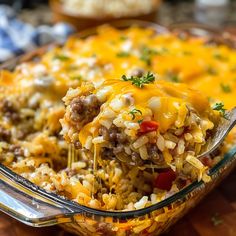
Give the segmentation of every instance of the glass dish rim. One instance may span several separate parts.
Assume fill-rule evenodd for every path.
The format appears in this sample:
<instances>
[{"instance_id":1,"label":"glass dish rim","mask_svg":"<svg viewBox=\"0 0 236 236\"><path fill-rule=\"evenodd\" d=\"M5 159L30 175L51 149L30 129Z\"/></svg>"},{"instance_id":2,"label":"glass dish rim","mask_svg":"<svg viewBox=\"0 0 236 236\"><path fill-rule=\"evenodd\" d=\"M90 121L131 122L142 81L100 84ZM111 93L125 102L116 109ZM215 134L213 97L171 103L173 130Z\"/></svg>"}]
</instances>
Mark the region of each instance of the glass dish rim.
<instances>
[{"instance_id":1,"label":"glass dish rim","mask_svg":"<svg viewBox=\"0 0 236 236\"><path fill-rule=\"evenodd\" d=\"M5 175L24 187L32 191L41 196L51 200L55 201L63 206L68 207L73 211L72 214L79 214L82 212L86 214L102 217L110 217L118 219L126 219L143 216L157 210L167 206L184 198L188 194L195 190L201 186L205 186L203 181L196 181L192 183L178 192L157 203L147 207L141 209L129 211L111 211L101 210L82 205L71 200L65 198L57 194L49 192L43 189L21 176L17 174L4 165L0 164L1 169ZM214 35L220 32L204 25L193 23L184 23L175 25L172 27L164 27L159 24L136 20L123 20L121 21L117 21L110 24L117 28L126 28L136 24L139 27L149 28L153 29L157 32L171 32L185 27L188 29L198 28L207 32ZM234 145L224 156L221 161L209 170L209 175L212 176L216 174L227 164L234 159L236 152L236 145ZM71 36L74 37L84 38L95 33L96 33L97 26L92 28L86 29ZM12 63L16 63L15 67L24 55L12 59L0 66L0 70L5 69ZM48 49L49 45L45 47L42 47Z\"/></svg>"}]
</instances>

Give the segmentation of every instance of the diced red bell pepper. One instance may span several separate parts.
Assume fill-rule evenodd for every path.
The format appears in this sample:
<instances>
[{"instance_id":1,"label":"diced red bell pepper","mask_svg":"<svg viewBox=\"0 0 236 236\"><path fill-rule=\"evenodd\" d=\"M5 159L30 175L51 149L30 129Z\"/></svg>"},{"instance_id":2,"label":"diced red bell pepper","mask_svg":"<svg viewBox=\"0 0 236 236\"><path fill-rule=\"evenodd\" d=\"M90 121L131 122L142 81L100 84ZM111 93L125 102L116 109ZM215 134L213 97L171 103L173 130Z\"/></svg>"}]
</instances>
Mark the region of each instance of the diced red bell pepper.
<instances>
[{"instance_id":1,"label":"diced red bell pepper","mask_svg":"<svg viewBox=\"0 0 236 236\"><path fill-rule=\"evenodd\" d=\"M140 124L140 128L139 132L143 134L146 133L154 131L158 129L159 125L159 123L155 121L144 121Z\"/></svg>"},{"instance_id":2,"label":"diced red bell pepper","mask_svg":"<svg viewBox=\"0 0 236 236\"><path fill-rule=\"evenodd\" d=\"M173 181L176 179L176 174L172 169L168 169L167 171L160 173L158 175L154 182L154 187L156 187L160 189L169 191L171 189Z\"/></svg>"}]
</instances>

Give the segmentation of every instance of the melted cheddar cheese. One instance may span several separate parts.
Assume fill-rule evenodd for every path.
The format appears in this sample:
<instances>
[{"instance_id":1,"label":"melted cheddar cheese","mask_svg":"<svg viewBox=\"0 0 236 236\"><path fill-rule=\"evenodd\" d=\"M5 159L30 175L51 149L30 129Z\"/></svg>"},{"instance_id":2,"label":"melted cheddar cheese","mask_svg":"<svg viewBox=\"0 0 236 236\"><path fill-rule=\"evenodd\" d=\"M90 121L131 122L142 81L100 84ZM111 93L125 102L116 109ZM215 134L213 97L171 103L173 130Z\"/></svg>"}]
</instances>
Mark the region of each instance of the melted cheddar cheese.
<instances>
[{"instance_id":1,"label":"melted cheddar cheese","mask_svg":"<svg viewBox=\"0 0 236 236\"><path fill-rule=\"evenodd\" d=\"M106 81L114 79L119 80L124 75L130 76L136 71L150 71L156 75L158 81L165 80L175 83L183 82L192 88L199 90L206 95L211 103L222 102L225 104L225 108L230 109L235 105L234 98L236 95L236 51L224 45L211 45L206 43L204 38L193 38L182 39L173 34L167 33L158 35L151 29L145 29L137 27L132 27L125 30L118 30L108 26L104 26L97 29L97 34L83 39L75 37L70 38L63 47L57 47L44 54L39 62L30 62L19 65L14 72L5 71L1 71L0 83L1 97L8 96L12 94L18 95L27 93L34 94L35 90L31 89L39 84L40 89L44 91L44 95L41 100L47 99L58 102L65 94L69 87L76 87L84 81L89 81L93 83L95 87L98 87ZM186 94L179 92L185 89L183 85L179 85L167 86L163 92L152 88L148 89L153 85L148 85L141 91L131 86L136 97L138 106L146 99L145 96L154 96L156 92L160 94L167 93L175 97L182 96L187 96L190 103L194 104L196 110L205 110L207 102L198 95L192 95L190 89ZM160 118L164 132L176 117L174 116L175 110L173 107L174 101L170 105L168 101L164 107L168 107L172 114L163 114ZM115 86L114 94L123 89L123 84L121 81L120 84ZM48 78L53 80L50 86L46 83ZM46 82L42 87L40 84L42 79L43 82L46 78ZM182 113L187 112L182 109Z\"/></svg>"},{"instance_id":2,"label":"melted cheddar cheese","mask_svg":"<svg viewBox=\"0 0 236 236\"><path fill-rule=\"evenodd\" d=\"M64 94L68 87L73 86L79 81L84 80L91 80L99 82L104 79L108 79L121 78L122 75L127 74L138 68L154 72L159 78L168 80L174 82L183 82L188 84L192 88L202 91L212 101L222 101L227 109L233 108L235 104L232 98L236 96L236 51L224 45L211 45L205 43L205 39L197 38L192 38L183 40L172 34L167 33L158 35L151 29L143 29L135 27L120 31L111 27L106 26L98 28L96 35L83 39L75 37L70 38L66 44L61 48L55 48L51 50L43 56L41 61L36 63L33 62L21 65L16 71L12 73L3 71L1 73L0 85L5 86L11 86L11 91L16 91L21 92L32 85L32 79L46 74L56 79L57 90ZM150 65L147 59L151 60ZM18 86L12 86L16 84L17 82Z\"/></svg>"},{"instance_id":3,"label":"melted cheddar cheese","mask_svg":"<svg viewBox=\"0 0 236 236\"><path fill-rule=\"evenodd\" d=\"M128 122L137 122L140 117L143 119L150 116L159 123L159 132L164 133L172 126L176 126L180 128L184 126L184 122L189 109L194 109L202 119L212 118L214 115L205 96L196 90L190 89L184 84L175 84L162 80L155 80L154 83L146 84L141 88L134 85L129 81L124 81L120 80L108 80L103 83L102 86L90 92L97 95L103 103L101 107L100 112L91 123L89 123L83 127L79 133L79 139L83 147L84 146L89 135L96 136L97 134L97 128L99 128L101 120L106 120L105 112L111 109L121 115L122 115L122 119ZM129 111L133 108L138 109L142 115L136 116L132 118ZM87 89L87 84L79 88L82 95ZM209 120L209 127L213 129L213 123ZM127 99L133 100L128 102Z\"/></svg>"},{"instance_id":4,"label":"melted cheddar cheese","mask_svg":"<svg viewBox=\"0 0 236 236\"><path fill-rule=\"evenodd\" d=\"M110 27L102 27L98 29L98 35L90 37L85 40L80 40L73 38L69 40L63 50L70 57L72 61L78 64L89 63L94 69L94 74L87 75L80 71L80 75L86 79L93 78L91 79L114 78L118 78L136 68L142 68L147 71L152 71L161 78L175 82L182 82L186 83L193 88L201 91L213 101L222 101L227 109L233 108L235 104L232 98L236 96L236 52L232 49L224 45L210 45L205 43L205 39L193 38L183 40L172 34L167 34L157 35L150 29L142 29L134 27L124 31L120 31ZM149 66L145 58L146 53L150 55L151 64ZM89 58L90 61L81 60L80 57Z\"/></svg>"}]
</instances>

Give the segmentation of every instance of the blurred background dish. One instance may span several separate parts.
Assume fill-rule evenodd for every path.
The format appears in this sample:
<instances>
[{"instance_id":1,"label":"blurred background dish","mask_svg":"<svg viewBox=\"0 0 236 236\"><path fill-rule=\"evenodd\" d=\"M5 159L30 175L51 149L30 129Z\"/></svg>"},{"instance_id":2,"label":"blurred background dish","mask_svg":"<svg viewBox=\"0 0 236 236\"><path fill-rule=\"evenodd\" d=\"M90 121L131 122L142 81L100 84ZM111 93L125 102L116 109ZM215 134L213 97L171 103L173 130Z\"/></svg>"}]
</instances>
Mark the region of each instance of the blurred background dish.
<instances>
[{"instance_id":1,"label":"blurred background dish","mask_svg":"<svg viewBox=\"0 0 236 236\"><path fill-rule=\"evenodd\" d=\"M90 0L86 1L82 0L50 0L50 4L53 14L53 18L54 22L58 22L63 21L71 24L79 30L109 22L119 19L135 19L151 21L155 21L157 13L158 7L160 6L161 0L112 0L114 1L106 0Z\"/></svg>"}]
</instances>

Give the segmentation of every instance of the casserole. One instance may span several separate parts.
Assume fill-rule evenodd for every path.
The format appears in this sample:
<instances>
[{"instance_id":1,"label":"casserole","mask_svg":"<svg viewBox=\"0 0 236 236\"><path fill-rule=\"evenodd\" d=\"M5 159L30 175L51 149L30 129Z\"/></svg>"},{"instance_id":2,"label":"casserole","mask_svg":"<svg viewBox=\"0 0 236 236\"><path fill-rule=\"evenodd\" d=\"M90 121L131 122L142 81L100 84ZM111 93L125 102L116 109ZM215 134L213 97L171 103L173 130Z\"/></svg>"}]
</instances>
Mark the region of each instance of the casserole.
<instances>
[{"instance_id":1,"label":"casserole","mask_svg":"<svg viewBox=\"0 0 236 236\"><path fill-rule=\"evenodd\" d=\"M231 151L214 167L209 171L212 176L212 181L207 184L200 182L193 183L177 193L158 203L140 210L124 212L112 212L97 210L82 206L61 198L53 194L49 194L14 174L4 167L1 167L2 173L1 184L6 187L2 187L3 196L19 194L13 198L7 197L2 199L5 200L1 206L4 211L10 213L13 217L18 217L23 221L30 222L35 225L43 225L69 222L73 219L74 223L63 225L69 230L86 235L89 234L109 234L125 235L127 232L131 234L157 234L163 231L179 217L186 212L189 208L197 203L219 180L219 175L225 175L233 168L235 149L231 149ZM13 182L17 182L14 184L20 183L20 187L24 189L25 195L20 192L13 192L11 185L14 185ZM13 206L9 199L15 202L15 206ZM33 191L36 195L32 198ZM12 182L8 179L12 177ZM18 203L20 199L21 204ZM27 192L25 188L29 190ZM158 29L163 29L159 27ZM201 30L200 32L205 32Z\"/></svg>"}]
</instances>

